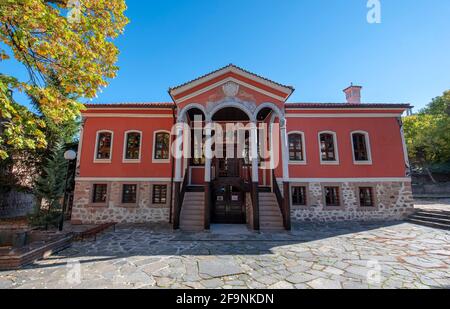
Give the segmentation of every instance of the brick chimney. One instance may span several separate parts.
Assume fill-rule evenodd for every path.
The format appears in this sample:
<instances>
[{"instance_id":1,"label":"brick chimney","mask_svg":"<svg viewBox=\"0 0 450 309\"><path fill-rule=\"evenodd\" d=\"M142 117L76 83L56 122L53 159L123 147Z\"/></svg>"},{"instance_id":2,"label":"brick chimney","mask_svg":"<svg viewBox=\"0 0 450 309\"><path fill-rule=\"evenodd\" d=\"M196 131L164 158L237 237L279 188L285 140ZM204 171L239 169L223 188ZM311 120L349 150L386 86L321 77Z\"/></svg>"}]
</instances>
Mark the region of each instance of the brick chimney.
<instances>
[{"instance_id":1,"label":"brick chimney","mask_svg":"<svg viewBox=\"0 0 450 309\"><path fill-rule=\"evenodd\" d=\"M350 104L361 104L361 91L362 87L360 86L356 86L352 83L349 87L343 90L346 96L347 103Z\"/></svg>"}]
</instances>

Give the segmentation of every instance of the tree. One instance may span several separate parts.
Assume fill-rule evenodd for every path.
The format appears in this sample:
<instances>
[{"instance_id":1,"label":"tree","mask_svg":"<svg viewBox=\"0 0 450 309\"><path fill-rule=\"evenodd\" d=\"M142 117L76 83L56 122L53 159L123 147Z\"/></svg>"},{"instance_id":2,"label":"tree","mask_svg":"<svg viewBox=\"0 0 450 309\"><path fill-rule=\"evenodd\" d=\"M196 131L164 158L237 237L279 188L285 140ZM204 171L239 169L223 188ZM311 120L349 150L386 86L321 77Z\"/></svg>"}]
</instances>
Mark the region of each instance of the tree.
<instances>
[{"instance_id":1,"label":"tree","mask_svg":"<svg viewBox=\"0 0 450 309\"><path fill-rule=\"evenodd\" d=\"M45 199L48 204L49 211L61 209L61 205L60 201L64 195L66 175L67 173L67 166L68 162L65 160L64 155L65 150L62 144L57 144L55 148L52 156L48 159L44 168L44 175L39 176L35 185L35 193L37 197Z\"/></svg>"},{"instance_id":2,"label":"tree","mask_svg":"<svg viewBox=\"0 0 450 309\"><path fill-rule=\"evenodd\" d=\"M4 127L0 149L0 156L5 159L11 146L20 149L45 147L42 131L45 125L36 117L12 100L11 91L25 92L34 99L42 116L57 124L75 119L83 107L75 98L94 98L101 87L107 86L108 80L116 76L118 68L115 64L119 53L112 40L122 33L128 21L124 14L126 7L124 0L2 0L0 4L0 41L8 45L9 51L0 49L0 61L5 61L13 57L26 67L29 77L29 81L20 81L14 77L2 75L0 79L0 115L3 119ZM30 135L39 137L38 142L34 142Z\"/></svg>"},{"instance_id":3,"label":"tree","mask_svg":"<svg viewBox=\"0 0 450 309\"><path fill-rule=\"evenodd\" d=\"M432 173L433 169L439 169L443 171L450 168L450 91L446 91L443 95L432 100L430 104L416 115L410 116L404 118L404 124L405 136L408 147L409 155L412 164L425 170L432 180L434 181Z\"/></svg>"}]
</instances>

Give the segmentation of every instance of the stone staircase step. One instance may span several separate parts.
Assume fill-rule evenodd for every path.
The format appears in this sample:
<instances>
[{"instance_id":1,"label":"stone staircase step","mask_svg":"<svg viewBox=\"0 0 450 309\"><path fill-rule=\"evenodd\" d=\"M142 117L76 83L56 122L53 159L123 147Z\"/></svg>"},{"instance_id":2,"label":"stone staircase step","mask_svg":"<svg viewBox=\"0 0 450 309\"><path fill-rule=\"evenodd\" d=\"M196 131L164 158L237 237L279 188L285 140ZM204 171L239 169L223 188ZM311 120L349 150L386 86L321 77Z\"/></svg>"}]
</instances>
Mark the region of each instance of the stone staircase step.
<instances>
[{"instance_id":1,"label":"stone staircase step","mask_svg":"<svg viewBox=\"0 0 450 309\"><path fill-rule=\"evenodd\" d=\"M278 203L278 201L274 193L268 192L259 192L259 199L260 221L260 229L263 231L284 231L283 219Z\"/></svg>"},{"instance_id":2,"label":"stone staircase step","mask_svg":"<svg viewBox=\"0 0 450 309\"><path fill-rule=\"evenodd\" d=\"M428 221L420 220L419 219L407 218L406 221L413 224L425 226L435 228L447 230L450 230L450 225L443 224L439 223L436 223Z\"/></svg>"},{"instance_id":3,"label":"stone staircase step","mask_svg":"<svg viewBox=\"0 0 450 309\"><path fill-rule=\"evenodd\" d=\"M443 218L431 217L423 215L414 214L408 218L418 220L431 222L436 223L444 224L446 225L450 225L450 218Z\"/></svg>"},{"instance_id":4,"label":"stone staircase step","mask_svg":"<svg viewBox=\"0 0 450 309\"><path fill-rule=\"evenodd\" d=\"M191 192L188 190L185 195L181 212L180 221L180 229L184 231L204 231L204 192Z\"/></svg>"},{"instance_id":5,"label":"stone staircase step","mask_svg":"<svg viewBox=\"0 0 450 309\"><path fill-rule=\"evenodd\" d=\"M414 215L425 216L435 218L450 219L450 213L444 212L423 211L417 211L419 212L414 213Z\"/></svg>"}]
</instances>

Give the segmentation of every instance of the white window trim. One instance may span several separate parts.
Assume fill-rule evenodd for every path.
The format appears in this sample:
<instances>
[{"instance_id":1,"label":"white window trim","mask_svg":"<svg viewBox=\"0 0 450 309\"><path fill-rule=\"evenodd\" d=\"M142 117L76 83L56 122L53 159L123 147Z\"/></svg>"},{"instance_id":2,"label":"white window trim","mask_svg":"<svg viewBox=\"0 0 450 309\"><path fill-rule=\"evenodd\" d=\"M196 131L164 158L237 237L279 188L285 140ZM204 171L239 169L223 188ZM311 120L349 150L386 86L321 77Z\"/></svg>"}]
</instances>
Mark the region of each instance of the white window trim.
<instances>
[{"instance_id":1,"label":"white window trim","mask_svg":"<svg viewBox=\"0 0 450 309\"><path fill-rule=\"evenodd\" d=\"M318 133L318 140L319 154L320 164L323 165L340 165L339 154L338 143L337 136L336 132L332 131L322 131ZM336 160L334 161L323 161L322 158L321 142L320 137L323 134L329 134L333 135L333 139L335 154Z\"/></svg>"},{"instance_id":2,"label":"white window trim","mask_svg":"<svg viewBox=\"0 0 450 309\"><path fill-rule=\"evenodd\" d=\"M372 159L371 147L370 142L370 138L369 133L365 131L358 130L350 133L350 139L352 152L352 156L354 165L371 165L373 164ZM353 135L355 134L362 134L365 136L366 148L368 155L368 160L364 161L357 161L355 158L355 154L353 140Z\"/></svg>"},{"instance_id":3,"label":"white window trim","mask_svg":"<svg viewBox=\"0 0 450 309\"><path fill-rule=\"evenodd\" d=\"M95 145L94 158L93 162L96 163L104 163L102 164L108 163L106 164L112 163L113 154L114 136L114 132L110 130L100 130L96 132L96 140ZM102 133L110 133L111 135L111 141L110 154L110 158L108 159L97 159L98 148L99 136Z\"/></svg>"},{"instance_id":4,"label":"white window trim","mask_svg":"<svg viewBox=\"0 0 450 309\"><path fill-rule=\"evenodd\" d=\"M129 130L124 133L124 137L123 154L122 159L123 157L123 163L139 163L141 162L142 150L143 139L143 135L142 131L136 130ZM126 159L126 155L127 137L129 133L139 133L140 135L139 155L139 159Z\"/></svg>"},{"instance_id":5,"label":"white window trim","mask_svg":"<svg viewBox=\"0 0 450 309\"><path fill-rule=\"evenodd\" d=\"M165 164L170 163L170 158L171 140L171 132L166 130L157 130L159 131L154 131L153 136L153 142L152 159L152 163L154 163L161 164L161 163ZM167 133L169 136L169 158L167 159L157 159L155 158L156 150L156 135L159 133Z\"/></svg>"},{"instance_id":6,"label":"white window trim","mask_svg":"<svg viewBox=\"0 0 450 309\"><path fill-rule=\"evenodd\" d=\"M289 143L289 136L293 134L298 134L302 136L302 144L303 160L299 161L295 161L289 160L289 165L307 165L307 158L306 145L305 136L304 132L300 131L290 131L288 134L288 145ZM288 150L289 152L289 148L288 146Z\"/></svg>"}]
</instances>

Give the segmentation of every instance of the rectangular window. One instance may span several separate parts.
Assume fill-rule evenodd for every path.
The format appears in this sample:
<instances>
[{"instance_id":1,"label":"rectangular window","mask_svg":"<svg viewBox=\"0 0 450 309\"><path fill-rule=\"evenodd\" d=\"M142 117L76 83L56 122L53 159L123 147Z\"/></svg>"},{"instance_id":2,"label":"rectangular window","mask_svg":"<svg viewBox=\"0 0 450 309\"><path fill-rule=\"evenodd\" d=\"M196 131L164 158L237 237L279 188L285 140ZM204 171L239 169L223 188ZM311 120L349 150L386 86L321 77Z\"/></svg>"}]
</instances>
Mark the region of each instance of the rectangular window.
<instances>
[{"instance_id":1,"label":"rectangular window","mask_svg":"<svg viewBox=\"0 0 450 309\"><path fill-rule=\"evenodd\" d=\"M122 203L125 204L136 204L137 202L137 185L135 184L124 184L122 190Z\"/></svg>"},{"instance_id":2,"label":"rectangular window","mask_svg":"<svg viewBox=\"0 0 450 309\"><path fill-rule=\"evenodd\" d=\"M100 132L99 134L98 132L97 143L97 148L96 159L99 160L107 160L111 159L111 153L112 137L112 133L108 132Z\"/></svg>"},{"instance_id":3,"label":"rectangular window","mask_svg":"<svg viewBox=\"0 0 450 309\"><path fill-rule=\"evenodd\" d=\"M359 133L357 134L353 134L353 138L354 156L356 161L369 161L368 151L365 134L361 134Z\"/></svg>"},{"instance_id":4,"label":"rectangular window","mask_svg":"<svg viewBox=\"0 0 450 309\"><path fill-rule=\"evenodd\" d=\"M155 185L153 186L152 203L155 204L166 204L167 202L167 185Z\"/></svg>"},{"instance_id":5,"label":"rectangular window","mask_svg":"<svg viewBox=\"0 0 450 309\"><path fill-rule=\"evenodd\" d=\"M107 197L107 185L105 184L94 184L93 187L93 195L92 202L95 203L106 203Z\"/></svg>"},{"instance_id":6,"label":"rectangular window","mask_svg":"<svg viewBox=\"0 0 450 309\"><path fill-rule=\"evenodd\" d=\"M322 161L336 161L336 154L334 136L333 134L321 134L320 137L321 157Z\"/></svg>"},{"instance_id":7,"label":"rectangular window","mask_svg":"<svg viewBox=\"0 0 450 309\"><path fill-rule=\"evenodd\" d=\"M293 205L298 206L306 206L307 204L306 191L306 187L292 187L292 201Z\"/></svg>"},{"instance_id":8,"label":"rectangular window","mask_svg":"<svg viewBox=\"0 0 450 309\"><path fill-rule=\"evenodd\" d=\"M289 151L290 161L304 161L303 146L302 134L290 134L289 137Z\"/></svg>"},{"instance_id":9,"label":"rectangular window","mask_svg":"<svg viewBox=\"0 0 450 309\"><path fill-rule=\"evenodd\" d=\"M325 187L325 198L326 206L335 207L339 207L341 203L340 202L340 198L339 187Z\"/></svg>"},{"instance_id":10,"label":"rectangular window","mask_svg":"<svg viewBox=\"0 0 450 309\"><path fill-rule=\"evenodd\" d=\"M360 206L363 207L374 207L373 188L369 187L360 187L359 190Z\"/></svg>"},{"instance_id":11,"label":"rectangular window","mask_svg":"<svg viewBox=\"0 0 450 309\"><path fill-rule=\"evenodd\" d=\"M155 159L160 160L168 160L169 156L170 134L166 133L159 133L155 134Z\"/></svg>"},{"instance_id":12,"label":"rectangular window","mask_svg":"<svg viewBox=\"0 0 450 309\"><path fill-rule=\"evenodd\" d=\"M140 152L141 134L137 132L127 133L126 138L125 159L128 160L139 160L140 158Z\"/></svg>"}]
</instances>

